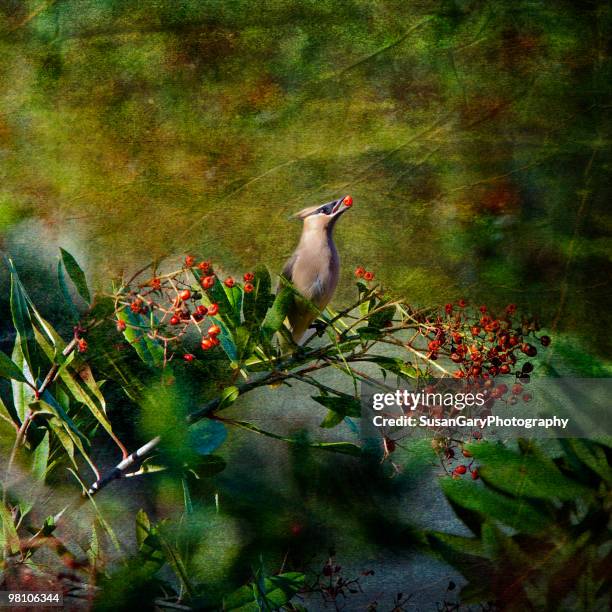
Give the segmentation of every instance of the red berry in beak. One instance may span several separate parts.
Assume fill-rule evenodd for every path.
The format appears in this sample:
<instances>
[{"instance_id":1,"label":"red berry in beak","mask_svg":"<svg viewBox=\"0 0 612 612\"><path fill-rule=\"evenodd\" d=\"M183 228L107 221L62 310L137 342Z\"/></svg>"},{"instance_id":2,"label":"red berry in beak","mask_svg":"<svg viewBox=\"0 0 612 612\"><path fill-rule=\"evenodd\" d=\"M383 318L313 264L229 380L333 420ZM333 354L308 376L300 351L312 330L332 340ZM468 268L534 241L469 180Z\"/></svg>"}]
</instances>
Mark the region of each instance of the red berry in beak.
<instances>
[{"instance_id":1,"label":"red berry in beak","mask_svg":"<svg viewBox=\"0 0 612 612\"><path fill-rule=\"evenodd\" d=\"M250 293L254 290L254 286L252 283L248 282L244 284L244 290L246 293Z\"/></svg>"},{"instance_id":2,"label":"red berry in beak","mask_svg":"<svg viewBox=\"0 0 612 612\"><path fill-rule=\"evenodd\" d=\"M209 316L214 316L218 313L219 309L218 305L216 303L212 303L209 307L208 305L207 311Z\"/></svg>"},{"instance_id":3,"label":"red berry in beak","mask_svg":"<svg viewBox=\"0 0 612 612\"><path fill-rule=\"evenodd\" d=\"M183 301L187 301L191 296L191 294L190 290L187 289L182 291L179 294L180 299Z\"/></svg>"},{"instance_id":4,"label":"red berry in beak","mask_svg":"<svg viewBox=\"0 0 612 612\"><path fill-rule=\"evenodd\" d=\"M353 200L351 196L349 195L347 195L344 199L342 203L347 207L351 207L353 204Z\"/></svg>"}]
</instances>

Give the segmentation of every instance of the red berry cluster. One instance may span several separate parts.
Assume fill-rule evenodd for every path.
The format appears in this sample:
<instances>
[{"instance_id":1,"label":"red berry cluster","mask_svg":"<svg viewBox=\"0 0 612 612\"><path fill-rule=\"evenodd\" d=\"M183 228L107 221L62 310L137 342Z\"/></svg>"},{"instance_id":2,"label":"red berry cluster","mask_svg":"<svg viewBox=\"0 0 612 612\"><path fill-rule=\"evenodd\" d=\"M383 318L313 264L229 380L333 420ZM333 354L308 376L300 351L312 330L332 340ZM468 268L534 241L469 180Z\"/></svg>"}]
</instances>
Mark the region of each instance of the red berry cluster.
<instances>
[{"instance_id":1,"label":"red berry cluster","mask_svg":"<svg viewBox=\"0 0 612 612\"><path fill-rule=\"evenodd\" d=\"M374 272L368 271L363 267L362 266L358 266L355 270L355 276L358 278L362 278L366 281L368 282L372 281L375 277L375 276Z\"/></svg>"},{"instance_id":2,"label":"red berry cluster","mask_svg":"<svg viewBox=\"0 0 612 612\"><path fill-rule=\"evenodd\" d=\"M465 300L459 300L456 305L446 304L443 315L426 319L427 359L437 360L440 355L447 356L458 367L453 373L454 377L468 380L476 386L494 387L493 380L498 376L515 372L517 376L528 380L529 374L533 369L533 365L528 362L520 363L527 357L535 357L538 351L534 344L529 343L530 338L539 339L541 346L548 347L551 341L549 336L543 335L538 338L539 324L535 318L522 317L518 322L515 318L516 308L514 304L508 305L503 312L496 315L483 305L474 312L469 309ZM490 395L501 397L509 391L506 385L499 385Z\"/></svg>"},{"instance_id":3,"label":"red berry cluster","mask_svg":"<svg viewBox=\"0 0 612 612\"><path fill-rule=\"evenodd\" d=\"M142 282L138 282L138 275L115 296L116 325L118 332L124 332L130 327L162 343L167 351L168 346L184 337L190 329L195 329L201 337L200 346L202 350L207 351L219 345L221 329L214 320L208 327L204 326L205 317L216 317L219 313L219 307L213 297L213 288L221 282L229 289L240 285L230 275L221 281L215 272L211 261L203 260L196 263L196 257L187 255L181 268L171 273L157 274ZM246 272L243 277L245 282L242 288L245 293L253 292L255 275L251 272ZM131 313L148 317L133 323L120 313L128 309ZM191 353L185 353L182 358L188 363L193 362L197 357Z\"/></svg>"}]
</instances>

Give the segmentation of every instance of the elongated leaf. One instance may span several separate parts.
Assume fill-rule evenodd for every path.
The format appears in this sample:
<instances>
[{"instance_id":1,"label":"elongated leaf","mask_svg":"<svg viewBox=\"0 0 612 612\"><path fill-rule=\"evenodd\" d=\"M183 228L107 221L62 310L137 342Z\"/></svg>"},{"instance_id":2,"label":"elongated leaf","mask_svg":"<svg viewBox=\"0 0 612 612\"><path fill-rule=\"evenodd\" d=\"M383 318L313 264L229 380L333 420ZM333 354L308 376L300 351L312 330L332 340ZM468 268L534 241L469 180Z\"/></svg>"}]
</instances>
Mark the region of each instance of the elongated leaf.
<instances>
[{"instance_id":1,"label":"elongated leaf","mask_svg":"<svg viewBox=\"0 0 612 612\"><path fill-rule=\"evenodd\" d=\"M344 417L348 416L357 418L361 416L361 404L359 400L349 395L343 395L341 396L314 396L311 398L318 403Z\"/></svg>"},{"instance_id":2,"label":"elongated leaf","mask_svg":"<svg viewBox=\"0 0 612 612\"><path fill-rule=\"evenodd\" d=\"M103 397L88 366L83 366L78 372L72 363L65 367L61 367L58 371L59 377L66 386L75 399L86 406L95 418L104 428L111 435L113 435L112 427L106 415L105 408L105 402ZM56 348L61 349L57 351L46 341L45 337L36 330L35 333L37 341L43 350L52 361L56 355L62 355L63 346L58 343L63 342L58 336L56 342ZM62 356L62 362L67 359Z\"/></svg>"},{"instance_id":3,"label":"elongated leaf","mask_svg":"<svg viewBox=\"0 0 612 612\"><path fill-rule=\"evenodd\" d=\"M150 520L146 512L142 508L137 512L135 520L136 540L138 548L140 549L151 532L151 525Z\"/></svg>"},{"instance_id":4,"label":"elongated leaf","mask_svg":"<svg viewBox=\"0 0 612 612\"><path fill-rule=\"evenodd\" d=\"M228 407L238 399L239 395L239 388L235 386L225 387L220 396L220 401L218 409L223 409Z\"/></svg>"},{"instance_id":5,"label":"elongated leaf","mask_svg":"<svg viewBox=\"0 0 612 612\"><path fill-rule=\"evenodd\" d=\"M262 325L262 331L270 337L281 328L294 299L294 291L288 287L283 287L277 294L271 307L266 315Z\"/></svg>"},{"instance_id":6,"label":"elongated leaf","mask_svg":"<svg viewBox=\"0 0 612 612\"><path fill-rule=\"evenodd\" d=\"M87 303L91 303L91 298L84 273L72 255L67 251L61 248L60 249L62 262L68 274L76 288L79 294Z\"/></svg>"},{"instance_id":7,"label":"elongated leaf","mask_svg":"<svg viewBox=\"0 0 612 612\"><path fill-rule=\"evenodd\" d=\"M29 404L35 399L35 395L31 386L16 380L12 380L11 383L14 407L20 423L24 420ZM12 355L12 360L22 372L27 380L32 384L35 384L30 371L29 366L23 354L23 344L18 336L16 339L14 349Z\"/></svg>"},{"instance_id":8,"label":"elongated leaf","mask_svg":"<svg viewBox=\"0 0 612 612\"><path fill-rule=\"evenodd\" d=\"M221 346L231 362L238 362L239 358L238 349L232 335L232 333L221 317L217 316L211 318L220 327L221 331L218 337Z\"/></svg>"},{"instance_id":9,"label":"elongated leaf","mask_svg":"<svg viewBox=\"0 0 612 612\"><path fill-rule=\"evenodd\" d=\"M482 523L487 517L498 521L513 528L519 528L526 533L539 534L552 526L552 519L544 514L534 506L526 501L508 497L484 487L476 482L464 480L456 480L444 477L441 481L441 486L446 496L454 507L464 508L479 515Z\"/></svg>"},{"instance_id":10,"label":"elongated leaf","mask_svg":"<svg viewBox=\"0 0 612 612\"><path fill-rule=\"evenodd\" d=\"M301 446L305 446L322 450L355 456L361 456L361 449L354 444L346 442L318 442L306 441L302 439L296 439L287 437L264 430L251 423L243 421L232 421L232 424L241 428L282 441L294 444Z\"/></svg>"},{"instance_id":11,"label":"elongated leaf","mask_svg":"<svg viewBox=\"0 0 612 612\"><path fill-rule=\"evenodd\" d=\"M22 371L9 357L4 354L4 352L0 351L0 376L4 377L8 379L12 379L21 382L26 382L26 379Z\"/></svg>"},{"instance_id":12,"label":"elongated leaf","mask_svg":"<svg viewBox=\"0 0 612 612\"><path fill-rule=\"evenodd\" d=\"M47 470L47 466L49 457L49 433L45 432L41 442L37 446L33 454L32 461L31 476L38 481L44 481Z\"/></svg>"},{"instance_id":13,"label":"elongated leaf","mask_svg":"<svg viewBox=\"0 0 612 612\"><path fill-rule=\"evenodd\" d=\"M257 584L253 583L244 586L224 598L223 610L229 612L259 612L263 610L278 610L287 604L291 599L304 585L305 578L303 574L295 572L289 572L275 576L261 577Z\"/></svg>"},{"instance_id":14,"label":"elongated leaf","mask_svg":"<svg viewBox=\"0 0 612 612\"><path fill-rule=\"evenodd\" d=\"M60 259L57 263L57 272L58 284L65 301L68 307L72 321L75 323L79 321L79 313L74 303L66 282L64 271L64 267Z\"/></svg>"},{"instance_id":15,"label":"elongated leaf","mask_svg":"<svg viewBox=\"0 0 612 612\"><path fill-rule=\"evenodd\" d=\"M12 554L17 554L20 550L20 540L10 512L2 500L0 503L0 516L2 540L0 549L7 549Z\"/></svg>"},{"instance_id":16,"label":"elongated leaf","mask_svg":"<svg viewBox=\"0 0 612 612\"><path fill-rule=\"evenodd\" d=\"M116 318L126 323L126 328L123 332L124 337L128 342L136 351L141 360L149 366L153 368L162 366L164 354L163 349L160 344L149 338L146 334L146 326L141 316L133 313L129 308L125 308L117 313Z\"/></svg>"},{"instance_id":17,"label":"elongated leaf","mask_svg":"<svg viewBox=\"0 0 612 612\"><path fill-rule=\"evenodd\" d=\"M517 453L505 448L501 445L483 442L476 444L471 444L467 447L474 457L482 463L479 473L485 482L490 482L493 486L514 496L550 500L554 499L571 500L584 495L590 495L589 489L563 475L551 460Z\"/></svg>"},{"instance_id":18,"label":"elongated leaf","mask_svg":"<svg viewBox=\"0 0 612 612\"><path fill-rule=\"evenodd\" d=\"M12 260L9 260L9 266L11 283L10 302L11 312L13 323L17 333L16 341L20 343L22 357L31 369L32 363L30 353L29 343L33 341L33 332L31 320L27 305L27 298L18 276Z\"/></svg>"}]
</instances>

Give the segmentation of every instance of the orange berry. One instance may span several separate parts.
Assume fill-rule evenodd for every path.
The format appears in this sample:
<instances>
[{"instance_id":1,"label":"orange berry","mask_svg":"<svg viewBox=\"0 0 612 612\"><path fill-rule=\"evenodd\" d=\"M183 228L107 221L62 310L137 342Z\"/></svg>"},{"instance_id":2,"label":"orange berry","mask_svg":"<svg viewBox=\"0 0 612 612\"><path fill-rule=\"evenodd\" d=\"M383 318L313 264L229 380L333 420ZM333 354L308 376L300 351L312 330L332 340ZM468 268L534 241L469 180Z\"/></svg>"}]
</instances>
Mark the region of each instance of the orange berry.
<instances>
[{"instance_id":1,"label":"orange berry","mask_svg":"<svg viewBox=\"0 0 612 612\"><path fill-rule=\"evenodd\" d=\"M182 301L186 301L191 298L191 294L190 290L186 289L179 293L179 296Z\"/></svg>"},{"instance_id":2,"label":"orange berry","mask_svg":"<svg viewBox=\"0 0 612 612\"><path fill-rule=\"evenodd\" d=\"M253 273L249 272L246 272L243 277L245 282L250 282L254 280L255 276Z\"/></svg>"},{"instance_id":3,"label":"orange berry","mask_svg":"<svg viewBox=\"0 0 612 612\"><path fill-rule=\"evenodd\" d=\"M87 351L88 347L88 343L85 339L81 338L82 339L78 339L77 343L78 351L79 353L83 353Z\"/></svg>"},{"instance_id":4,"label":"orange berry","mask_svg":"<svg viewBox=\"0 0 612 612\"><path fill-rule=\"evenodd\" d=\"M183 359L188 362L192 362L195 358L196 357L192 354L188 354L190 353L183 355Z\"/></svg>"},{"instance_id":5,"label":"orange berry","mask_svg":"<svg viewBox=\"0 0 612 612\"><path fill-rule=\"evenodd\" d=\"M354 272L356 277L360 278L364 277L366 271L362 266L358 266L355 270L355 272Z\"/></svg>"},{"instance_id":6,"label":"orange berry","mask_svg":"<svg viewBox=\"0 0 612 612\"><path fill-rule=\"evenodd\" d=\"M216 336L220 334L221 332L221 328L217 325L216 324L209 327L208 331L208 335L211 336Z\"/></svg>"},{"instance_id":7,"label":"orange berry","mask_svg":"<svg viewBox=\"0 0 612 612\"><path fill-rule=\"evenodd\" d=\"M220 344L220 340L215 336L211 336L209 339L213 346L217 346Z\"/></svg>"},{"instance_id":8,"label":"orange berry","mask_svg":"<svg viewBox=\"0 0 612 612\"><path fill-rule=\"evenodd\" d=\"M211 349L213 347L213 343L211 339L209 338L203 338L201 342L201 346L202 350L206 351Z\"/></svg>"},{"instance_id":9,"label":"orange berry","mask_svg":"<svg viewBox=\"0 0 612 612\"><path fill-rule=\"evenodd\" d=\"M122 320L117 320L116 326L117 330L117 331L121 332L125 331L126 327L127 327L125 322Z\"/></svg>"},{"instance_id":10,"label":"orange berry","mask_svg":"<svg viewBox=\"0 0 612 612\"><path fill-rule=\"evenodd\" d=\"M204 316L208 313L208 310L206 306L202 305L198 305L196 309L196 313L199 315Z\"/></svg>"},{"instance_id":11,"label":"orange berry","mask_svg":"<svg viewBox=\"0 0 612 612\"><path fill-rule=\"evenodd\" d=\"M180 320L181 319L177 316L175 315L171 317L169 322L170 322L171 325L175 325L179 324Z\"/></svg>"},{"instance_id":12,"label":"orange berry","mask_svg":"<svg viewBox=\"0 0 612 612\"><path fill-rule=\"evenodd\" d=\"M244 289L245 293L250 293L254 290L254 286L252 283L248 282L246 284L245 282Z\"/></svg>"},{"instance_id":13,"label":"orange berry","mask_svg":"<svg viewBox=\"0 0 612 612\"><path fill-rule=\"evenodd\" d=\"M214 316L219 312L219 308L217 303L212 303L209 307L208 305L207 311L209 316Z\"/></svg>"},{"instance_id":14,"label":"orange berry","mask_svg":"<svg viewBox=\"0 0 612 612\"><path fill-rule=\"evenodd\" d=\"M224 283L228 288L232 288L233 287L235 283L234 279L230 276L231 277L227 277L224 281Z\"/></svg>"},{"instance_id":15,"label":"orange berry","mask_svg":"<svg viewBox=\"0 0 612 612\"><path fill-rule=\"evenodd\" d=\"M191 267L193 266L195 262L195 258L193 256L189 255L185 257L185 263L186 267Z\"/></svg>"},{"instance_id":16,"label":"orange berry","mask_svg":"<svg viewBox=\"0 0 612 612\"><path fill-rule=\"evenodd\" d=\"M208 271L210 267L210 262L206 261L201 261L197 266L199 270L204 271Z\"/></svg>"},{"instance_id":17,"label":"orange berry","mask_svg":"<svg viewBox=\"0 0 612 612\"><path fill-rule=\"evenodd\" d=\"M374 279L375 275L373 272L367 271L364 274L364 278L366 281L370 281Z\"/></svg>"}]
</instances>

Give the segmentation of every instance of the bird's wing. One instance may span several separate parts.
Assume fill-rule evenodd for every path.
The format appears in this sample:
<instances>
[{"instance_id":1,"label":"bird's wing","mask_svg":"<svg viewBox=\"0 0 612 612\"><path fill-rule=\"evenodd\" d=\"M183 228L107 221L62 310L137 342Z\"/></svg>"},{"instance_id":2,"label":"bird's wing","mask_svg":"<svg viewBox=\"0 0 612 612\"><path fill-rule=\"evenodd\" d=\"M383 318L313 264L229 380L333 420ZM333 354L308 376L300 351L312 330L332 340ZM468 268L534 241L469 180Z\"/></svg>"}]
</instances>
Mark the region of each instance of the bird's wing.
<instances>
[{"instance_id":1,"label":"bird's wing","mask_svg":"<svg viewBox=\"0 0 612 612\"><path fill-rule=\"evenodd\" d=\"M282 271L282 275L289 281L293 281L293 272L294 266L297 260L297 253L294 253L290 259L286 263Z\"/></svg>"}]
</instances>

